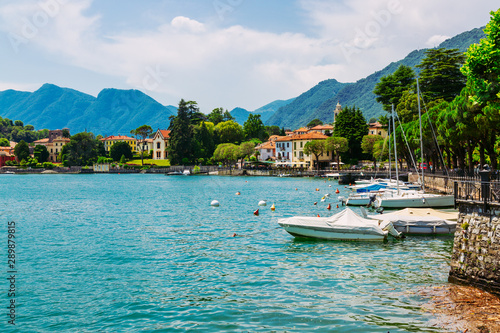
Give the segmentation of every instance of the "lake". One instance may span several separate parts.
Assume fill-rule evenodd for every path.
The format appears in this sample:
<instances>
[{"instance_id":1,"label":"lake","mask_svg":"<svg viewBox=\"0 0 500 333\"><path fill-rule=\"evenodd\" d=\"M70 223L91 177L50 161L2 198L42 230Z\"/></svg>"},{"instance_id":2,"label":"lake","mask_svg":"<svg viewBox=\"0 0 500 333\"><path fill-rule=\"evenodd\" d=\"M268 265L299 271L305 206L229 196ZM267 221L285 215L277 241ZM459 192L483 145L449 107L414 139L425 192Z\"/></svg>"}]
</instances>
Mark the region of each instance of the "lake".
<instances>
[{"instance_id":1,"label":"lake","mask_svg":"<svg viewBox=\"0 0 500 333\"><path fill-rule=\"evenodd\" d=\"M389 239L388 243L341 242L295 239L277 225L277 218L296 215L327 216L339 211L336 188L345 196L347 190L335 181L310 178L234 177L202 176L169 176L149 174L91 174L87 175L0 175L3 188L0 203L4 268L2 276L2 332L184 332L189 331L212 332L228 331L233 332L444 332L432 324L432 315L422 311L421 306L428 301L417 291L422 288L447 284L453 237L409 237L403 240ZM15 297L8 298L8 224L15 221ZM8 308L10 299L15 299L15 326L8 324ZM326 202L319 201L325 193L333 194ZM210 202L216 198L221 207L211 207ZM259 200L267 200L268 206L258 207ZM270 207L274 202L277 211L271 212ZM330 212L325 207L330 203L333 208ZM260 207L260 216L252 214Z\"/></svg>"}]
</instances>

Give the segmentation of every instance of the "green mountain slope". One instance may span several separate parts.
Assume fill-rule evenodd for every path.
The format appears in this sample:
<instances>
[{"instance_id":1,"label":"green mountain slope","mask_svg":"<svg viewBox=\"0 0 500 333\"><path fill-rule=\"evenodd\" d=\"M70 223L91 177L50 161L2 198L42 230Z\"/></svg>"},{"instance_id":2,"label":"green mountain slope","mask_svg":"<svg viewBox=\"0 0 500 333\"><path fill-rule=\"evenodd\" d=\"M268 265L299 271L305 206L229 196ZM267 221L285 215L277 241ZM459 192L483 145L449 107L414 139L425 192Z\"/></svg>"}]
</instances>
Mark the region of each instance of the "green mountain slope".
<instances>
[{"instance_id":1,"label":"green mountain slope","mask_svg":"<svg viewBox=\"0 0 500 333\"><path fill-rule=\"evenodd\" d=\"M41 88L32 93L9 90L0 92L0 116L15 120L21 120L26 124L30 124L37 128L60 129L66 127L70 129L71 133L76 133L87 130L96 134L108 135L127 134L132 130L144 124L149 124L153 129L169 127L169 116L176 113L176 108L172 106L163 106L148 96L136 90L104 89L97 98L72 89L63 88L50 84L44 84Z\"/></svg>"},{"instance_id":2,"label":"green mountain slope","mask_svg":"<svg viewBox=\"0 0 500 333\"><path fill-rule=\"evenodd\" d=\"M375 86L379 81L382 76L391 74L402 64L408 66L415 67L425 57L425 49L412 51L407 57L399 61L391 63L383 69L372 74L354 83L341 83L333 79L320 82L317 86L299 96L294 102L281 108L267 121L266 125L274 125L294 129L306 125L310 120L318 118L325 122L333 122L333 111L338 101L344 106L355 106L361 109L366 119L379 116L385 113L380 104L376 102L373 92ZM452 48L457 48L464 53L472 43L478 43L480 39L484 37L483 29L478 28L458 35L443 42L437 47ZM333 89L329 90L329 85L341 88L337 90Z\"/></svg>"},{"instance_id":3,"label":"green mountain slope","mask_svg":"<svg viewBox=\"0 0 500 333\"><path fill-rule=\"evenodd\" d=\"M286 100L277 100L263 106L259 108L252 112L242 108L238 107L229 112L234 117L236 122L243 126L244 122L248 119L248 116L252 113L259 114L261 115L261 119L265 124L271 116L280 108L293 102L294 98Z\"/></svg>"}]
</instances>

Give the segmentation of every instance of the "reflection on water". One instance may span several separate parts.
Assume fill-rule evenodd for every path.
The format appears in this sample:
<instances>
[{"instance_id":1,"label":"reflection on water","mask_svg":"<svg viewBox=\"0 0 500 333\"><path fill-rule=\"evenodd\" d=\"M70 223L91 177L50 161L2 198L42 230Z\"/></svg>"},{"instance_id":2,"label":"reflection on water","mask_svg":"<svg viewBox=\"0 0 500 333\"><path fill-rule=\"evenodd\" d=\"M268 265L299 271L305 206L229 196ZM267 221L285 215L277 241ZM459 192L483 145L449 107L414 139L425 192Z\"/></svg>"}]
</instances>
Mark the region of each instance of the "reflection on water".
<instances>
[{"instance_id":1,"label":"reflection on water","mask_svg":"<svg viewBox=\"0 0 500 333\"><path fill-rule=\"evenodd\" d=\"M429 315L421 312L420 306L425 300L412 292L416 287L446 284L453 239L440 237L415 237L383 243L323 241L294 238L277 226L277 218L297 215L328 216L343 208L327 210L329 202L335 208L337 201L336 188L345 196L345 189L332 182L316 179L247 177L166 177L162 175L23 175L4 179L6 188L17 188L0 202L4 220L16 220L19 226L20 292L18 299L20 305L19 332L62 332L83 330L123 331L128 332L160 330L177 331L199 330L205 332L233 331L344 332L439 332L429 324ZM215 198L222 204L217 209L209 205ZM326 202L319 201L325 193L333 193ZM268 206L258 207L260 200L267 200ZM274 202L277 211L271 212L270 207ZM252 215L259 208L260 216Z\"/></svg>"}]
</instances>

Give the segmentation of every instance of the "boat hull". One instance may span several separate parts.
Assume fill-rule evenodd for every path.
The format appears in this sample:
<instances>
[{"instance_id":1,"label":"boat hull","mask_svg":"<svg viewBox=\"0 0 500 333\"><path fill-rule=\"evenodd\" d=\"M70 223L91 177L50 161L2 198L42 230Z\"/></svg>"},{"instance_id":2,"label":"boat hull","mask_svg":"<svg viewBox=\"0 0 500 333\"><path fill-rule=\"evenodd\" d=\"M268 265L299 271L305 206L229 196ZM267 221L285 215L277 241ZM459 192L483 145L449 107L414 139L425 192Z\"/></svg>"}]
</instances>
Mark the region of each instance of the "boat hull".
<instances>
[{"instance_id":1,"label":"boat hull","mask_svg":"<svg viewBox=\"0 0 500 333\"><path fill-rule=\"evenodd\" d=\"M419 208L442 207L450 207L454 205L454 195L441 195L432 196L418 195L413 196L401 197L390 197L386 198L382 197L377 198L375 202L375 207L392 208Z\"/></svg>"},{"instance_id":2,"label":"boat hull","mask_svg":"<svg viewBox=\"0 0 500 333\"><path fill-rule=\"evenodd\" d=\"M354 241L383 241L387 238L387 234L384 235L372 234L350 233L345 231L336 231L329 228L325 228L314 226L303 226L291 225L284 223L279 223L288 233L295 237L313 238L318 239L331 240Z\"/></svg>"}]
</instances>

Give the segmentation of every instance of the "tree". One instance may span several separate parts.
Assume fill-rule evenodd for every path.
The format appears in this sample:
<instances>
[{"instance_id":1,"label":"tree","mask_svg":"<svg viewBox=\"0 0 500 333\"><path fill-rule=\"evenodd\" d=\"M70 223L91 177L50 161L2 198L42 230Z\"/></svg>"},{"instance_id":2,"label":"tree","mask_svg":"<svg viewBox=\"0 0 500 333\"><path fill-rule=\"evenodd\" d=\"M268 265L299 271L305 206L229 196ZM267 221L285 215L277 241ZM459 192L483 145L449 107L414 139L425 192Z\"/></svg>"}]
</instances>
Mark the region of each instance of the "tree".
<instances>
[{"instance_id":1,"label":"tree","mask_svg":"<svg viewBox=\"0 0 500 333\"><path fill-rule=\"evenodd\" d=\"M66 128L62 130L62 136L65 138L70 138L70 133L69 129Z\"/></svg>"},{"instance_id":2,"label":"tree","mask_svg":"<svg viewBox=\"0 0 500 333\"><path fill-rule=\"evenodd\" d=\"M141 165L143 165L144 155L143 148L144 150L144 144L147 138L151 135L153 131L150 125L143 125L134 130L131 130L131 134L135 136L139 143L141 150ZM141 140L138 139L140 138Z\"/></svg>"},{"instance_id":3,"label":"tree","mask_svg":"<svg viewBox=\"0 0 500 333\"><path fill-rule=\"evenodd\" d=\"M411 67L403 65L400 65L396 71L392 74L382 77L375 87L374 94L377 95L376 101L382 104L385 111L391 111L392 105L397 105L404 92L412 88L415 83L415 73Z\"/></svg>"},{"instance_id":4,"label":"tree","mask_svg":"<svg viewBox=\"0 0 500 333\"><path fill-rule=\"evenodd\" d=\"M428 49L425 51L426 57L416 67L421 69L419 83L422 94L427 101L441 99L448 101L453 100L465 86L466 81L466 77L461 73L460 68L464 62L465 56L457 49L451 49L439 48L437 49Z\"/></svg>"},{"instance_id":5,"label":"tree","mask_svg":"<svg viewBox=\"0 0 500 333\"><path fill-rule=\"evenodd\" d=\"M243 160L247 157L251 156L255 151L255 143L251 141L247 142L245 142L241 143L240 147L240 151L241 155L242 163L241 165L243 165Z\"/></svg>"},{"instance_id":6,"label":"tree","mask_svg":"<svg viewBox=\"0 0 500 333\"><path fill-rule=\"evenodd\" d=\"M20 163L23 160L27 161L30 155L29 148L28 144L23 140L22 140L15 146L14 151L14 153Z\"/></svg>"},{"instance_id":7,"label":"tree","mask_svg":"<svg viewBox=\"0 0 500 333\"><path fill-rule=\"evenodd\" d=\"M213 109L211 113L207 116L207 120L215 124L216 125L221 122L223 122L224 114L224 110L221 106L220 108L217 108Z\"/></svg>"},{"instance_id":8,"label":"tree","mask_svg":"<svg viewBox=\"0 0 500 333\"><path fill-rule=\"evenodd\" d=\"M319 159L320 155L322 155L325 150L325 141L323 140L314 140L307 142L304 146L304 153L307 155L314 155L316 162L317 172L319 172Z\"/></svg>"},{"instance_id":9,"label":"tree","mask_svg":"<svg viewBox=\"0 0 500 333\"><path fill-rule=\"evenodd\" d=\"M241 155L240 147L232 143L224 143L218 145L214 152L213 159L217 161L222 161L224 165L229 165L235 162Z\"/></svg>"},{"instance_id":10,"label":"tree","mask_svg":"<svg viewBox=\"0 0 500 333\"><path fill-rule=\"evenodd\" d=\"M243 140L244 136L244 132L242 126L232 120L228 120L230 121L225 121L215 126L215 131L217 134L220 143L232 143L239 144Z\"/></svg>"},{"instance_id":11,"label":"tree","mask_svg":"<svg viewBox=\"0 0 500 333\"><path fill-rule=\"evenodd\" d=\"M34 157L41 163L47 162L50 155L46 147L46 146L41 145L37 145L34 150Z\"/></svg>"},{"instance_id":12,"label":"tree","mask_svg":"<svg viewBox=\"0 0 500 333\"><path fill-rule=\"evenodd\" d=\"M70 142L62 147L60 155L65 166L86 166L91 165L96 162L99 156L105 155L104 144L95 138L93 134L89 132L82 132L74 135L70 138Z\"/></svg>"},{"instance_id":13,"label":"tree","mask_svg":"<svg viewBox=\"0 0 500 333\"><path fill-rule=\"evenodd\" d=\"M363 153L368 154L369 154L372 159L374 163L375 170L377 166L376 163L377 160L374 153L376 148L376 143L383 140L382 136L378 135L365 135L362 140L361 146Z\"/></svg>"},{"instance_id":14,"label":"tree","mask_svg":"<svg viewBox=\"0 0 500 333\"><path fill-rule=\"evenodd\" d=\"M24 123L22 121L18 120L17 119L14 123L15 126L20 127L24 127Z\"/></svg>"},{"instance_id":15,"label":"tree","mask_svg":"<svg viewBox=\"0 0 500 333\"><path fill-rule=\"evenodd\" d=\"M223 118L223 120L224 122L236 119L230 114L230 113L227 109L224 113Z\"/></svg>"},{"instance_id":16,"label":"tree","mask_svg":"<svg viewBox=\"0 0 500 333\"><path fill-rule=\"evenodd\" d=\"M243 129L244 132L247 139L258 138L261 140L264 140L266 135L265 132L265 128L263 123L261 119L261 115L259 114L254 114L250 113L248 117L244 124Z\"/></svg>"},{"instance_id":17,"label":"tree","mask_svg":"<svg viewBox=\"0 0 500 333\"><path fill-rule=\"evenodd\" d=\"M310 128L314 127L318 125L323 125L323 122L319 119L318 118L311 120L307 125L308 128Z\"/></svg>"},{"instance_id":18,"label":"tree","mask_svg":"<svg viewBox=\"0 0 500 333\"><path fill-rule=\"evenodd\" d=\"M133 155L132 150L129 144L125 142L116 142L110 147L109 156L115 161L120 161L120 160L123 155L126 159L132 159Z\"/></svg>"},{"instance_id":19,"label":"tree","mask_svg":"<svg viewBox=\"0 0 500 333\"><path fill-rule=\"evenodd\" d=\"M189 114L193 113L190 109L194 105L181 99L178 109L178 114L172 119L170 129L171 129L169 147L169 153L171 164L181 164L184 157L191 161L193 155L193 126L192 128Z\"/></svg>"},{"instance_id":20,"label":"tree","mask_svg":"<svg viewBox=\"0 0 500 333\"><path fill-rule=\"evenodd\" d=\"M194 154L199 160L202 159L205 161L212 157L215 149L214 137L213 132L213 123L200 122L202 123L194 127L194 138L193 142L194 148Z\"/></svg>"},{"instance_id":21,"label":"tree","mask_svg":"<svg viewBox=\"0 0 500 333\"><path fill-rule=\"evenodd\" d=\"M340 172L340 153L342 153L346 152L349 148L348 140L346 138L333 136L326 139L325 146L325 150L330 151L332 151L332 154L337 156L337 167Z\"/></svg>"},{"instance_id":22,"label":"tree","mask_svg":"<svg viewBox=\"0 0 500 333\"><path fill-rule=\"evenodd\" d=\"M344 156L347 160L347 156L351 159L350 164L357 163L352 161L362 158L361 142L364 135L368 134L368 126L364 117L360 109L353 107L352 108L346 107L336 118L333 136L346 138L348 141L348 155Z\"/></svg>"},{"instance_id":23,"label":"tree","mask_svg":"<svg viewBox=\"0 0 500 333\"><path fill-rule=\"evenodd\" d=\"M281 129L278 127L280 126L272 125L270 126L265 126L266 137L273 136L271 135L276 135L281 136ZM283 131L283 136L285 135Z\"/></svg>"},{"instance_id":24,"label":"tree","mask_svg":"<svg viewBox=\"0 0 500 333\"><path fill-rule=\"evenodd\" d=\"M8 141L6 138L1 138L0 141L0 146L5 147L9 147L10 145L9 139Z\"/></svg>"}]
</instances>

